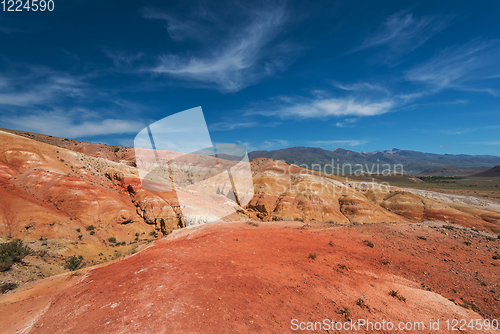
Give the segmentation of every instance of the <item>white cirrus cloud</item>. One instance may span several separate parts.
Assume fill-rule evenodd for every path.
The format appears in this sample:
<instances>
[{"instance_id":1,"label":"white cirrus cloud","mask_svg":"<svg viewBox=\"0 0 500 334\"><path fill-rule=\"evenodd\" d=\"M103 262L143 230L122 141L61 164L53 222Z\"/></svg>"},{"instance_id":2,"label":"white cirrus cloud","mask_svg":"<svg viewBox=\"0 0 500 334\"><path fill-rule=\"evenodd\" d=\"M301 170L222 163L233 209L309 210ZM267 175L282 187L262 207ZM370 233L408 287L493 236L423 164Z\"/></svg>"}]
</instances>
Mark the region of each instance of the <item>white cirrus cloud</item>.
<instances>
[{"instance_id":1,"label":"white cirrus cloud","mask_svg":"<svg viewBox=\"0 0 500 334\"><path fill-rule=\"evenodd\" d=\"M63 110L41 111L13 117L5 116L0 117L2 124L6 124L10 128L62 137L74 138L89 137L101 135L105 135L131 133L137 133L145 126L136 120L114 119L109 118L103 119L94 116L88 117L81 108L77 110ZM82 112L84 116L79 116Z\"/></svg>"},{"instance_id":2,"label":"white cirrus cloud","mask_svg":"<svg viewBox=\"0 0 500 334\"><path fill-rule=\"evenodd\" d=\"M165 54L160 56L156 65L146 70L153 73L167 75L174 78L200 84L204 87L215 88L224 92L236 92L256 82L262 78L284 70L292 60L295 47L286 43L273 43L287 21L283 5L256 10L248 10L249 23L238 29L233 28L221 38L220 36L209 36L205 38L220 39L218 43L208 46L198 54ZM166 26L170 35L176 40L199 35L206 35L209 28L172 19L169 15L150 14L145 17L165 19L170 23Z\"/></svg>"},{"instance_id":3,"label":"white cirrus cloud","mask_svg":"<svg viewBox=\"0 0 500 334\"><path fill-rule=\"evenodd\" d=\"M385 46L388 50L383 59L383 62L392 63L398 58L403 55L411 52L418 48L434 35L448 26L450 19L449 17L426 16L418 17L406 11L401 11L392 15L377 29L373 35L369 37L357 48L353 51L359 51L365 49L374 47Z\"/></svg>"},{"instance_id":4,"label":"white cirrus cloud","mask_svg":"<svg viewBox=\"0 0 500 334\"><path fill-rule=\"evenodd\" d=\"M499 95L500 91L498 87L500 75L500 40L492 40L486 41L474 40L468 43L447 48L431 59L407 71L405 78L409 81L425 84L435 90L447 89L447 88L460 90L479 91L486 92L495 95Z\"/></svg>"},{"instance_id":5,"label":"white cirrus cloud","mask_svg":"<svg viewBox=\"0 0 500 334\"><path fill-rule=\"evenodd\" d=\"M368 143L368 141L366 140L318 140L316 141L308 141L309 144L313 145L317 145L325 147L337 147L339 146L350 147L362 145Z\"/></svg>"},{"instance_id":6,"label":"white cirrus cloud","mask_svg":"<svg viewBox=\"0 0 500 334\"><path fill-rule=\"evenodd\" d=\"M355 118L349 118L337 123L336 124L337 127L353 127L354 125L359 119Z\"/></svg>"},{"instance_id":7,"label":"white cirrus cloud","mask_svg":"<svg viewBox=\"0 0 500 334\"><path fill-rule=\"evenodd\" d=\"M267 116L275 116L281 118L292 118L296 119L321 118L331 117L354 116L362 117L379 115L387 113L392 111L396 104L393 99L387 99L379 101L372 101L354 98L355 97L331 98L315 98L298 100L294 98L286 97L282 97L278 100L282 103L273 103L278 105L267 107L254 108L246 112L247 115L256 114Z\"/></svg>"},{"instance_id":8,"label":"white cirrus cloud","mask_svg":"<svg viewBox=\"0 0 500 334\"><path fill-rule=\"evenodd\" d=\"M29 107L40 104L53 101L60 98L66 97L77 98L83 98L88 87L80 78L44 69L38 69L34 68L28 75L15 77L6 77L0 78L0 86L2 89L0 93L0 105L20 106Z\"/></svg>"}]
</instances>

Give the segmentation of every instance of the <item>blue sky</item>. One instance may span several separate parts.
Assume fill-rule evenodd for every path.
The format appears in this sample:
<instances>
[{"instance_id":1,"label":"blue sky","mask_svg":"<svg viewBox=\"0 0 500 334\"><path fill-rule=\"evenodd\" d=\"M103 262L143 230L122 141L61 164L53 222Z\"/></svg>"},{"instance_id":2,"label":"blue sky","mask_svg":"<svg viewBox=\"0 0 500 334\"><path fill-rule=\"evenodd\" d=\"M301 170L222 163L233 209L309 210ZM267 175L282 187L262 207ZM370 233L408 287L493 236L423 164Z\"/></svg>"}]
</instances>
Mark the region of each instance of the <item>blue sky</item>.
<instances>
[{"instance_id":1,"label":"blue sky","mask_svg":"<svg viewBox=\"0 0 500 334\"><path fill-rule=\"evenodd\" d=\"M302 1L223 2L201 1L56 1L53 12L0 12L0 126L88 141L131 146L135 135L146 125L175 113L198 106L202 106L213 141L243 144L249 150L269 150L295 146L311 146L329 149L340 147L357 151L369 151L396 148L438 153L500 155L500 27L498 21L500 3L496 1Z\"/></svg>"}]
</instances>

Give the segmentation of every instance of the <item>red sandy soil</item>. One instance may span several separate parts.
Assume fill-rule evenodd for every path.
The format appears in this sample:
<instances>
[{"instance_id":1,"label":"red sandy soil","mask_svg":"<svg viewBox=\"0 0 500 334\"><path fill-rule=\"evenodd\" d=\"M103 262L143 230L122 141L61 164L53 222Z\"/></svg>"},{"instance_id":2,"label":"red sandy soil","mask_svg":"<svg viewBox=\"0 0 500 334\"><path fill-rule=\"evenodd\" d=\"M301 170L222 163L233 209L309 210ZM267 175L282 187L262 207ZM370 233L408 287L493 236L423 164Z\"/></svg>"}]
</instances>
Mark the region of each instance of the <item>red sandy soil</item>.
<instances>
[{"instance_id":1,"label":"red sandy soil","mask_svg":"<svg viewBox=\"0 0 500 334\"><path fill-rule=\"evenodd\" d=\"M500 253L500 241L473 230L456 226L453 230L443 228L442 223L349 225L343 226L319 224L310 226L297 222L261 223L257 226L241 223L209 224L177 231L159 240L144 250L122 260L89 271L72 285L58 276L48 284L46 280L0 297L0 327L4 332L43 333L240 333L260 332L265 333L291 332L291 320L308 321L367 319L374 321L424 321L427 333L429 320L441 319L441 332L456 332L446 330L443 321L447 319L500 319L500 261L492 258ZM391 289L407 299L403 301L389 295ZM338 314L346 306L350 314ZM364 240L373 242L373 248L369 247ZM47 294L47 285L54 292Z\"/></svg>"}]
</instances>

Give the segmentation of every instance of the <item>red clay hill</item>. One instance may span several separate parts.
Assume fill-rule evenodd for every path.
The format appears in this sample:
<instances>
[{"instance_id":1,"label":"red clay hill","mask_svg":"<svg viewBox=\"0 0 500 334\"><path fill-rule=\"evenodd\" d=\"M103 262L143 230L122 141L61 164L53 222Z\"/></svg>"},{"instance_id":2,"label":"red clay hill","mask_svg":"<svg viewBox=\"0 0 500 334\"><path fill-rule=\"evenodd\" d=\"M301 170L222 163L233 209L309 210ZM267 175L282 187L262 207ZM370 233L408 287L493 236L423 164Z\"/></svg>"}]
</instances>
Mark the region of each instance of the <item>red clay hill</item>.
<instances>
[{"instance_id":1,"label":"red clay hill","mask_svg":"<svg viewBox=\"0 0 500 334\"><path fill-rule=\"evenodd\" d=\"M446 320L459 319L483 324L483 319L498 319L500 315L500 283L499 241L471 229L456 227L450 230L437 223L401 224L377 224L338 226L318 223L282 222L252 224L235 222L203 225L198 227L179 230L159 240L144 250L120 261L86 271L82 276L59 276L41 281L0 299L0 326L5 333L226 333L235 332L290 333L294 323L306 327L308 322L328 323L364 319L371 322L391 322L395 326L423 323L425 330L414 332L430 332L429 321L440 321L440 333L456 333L446 326ZM314 333L326 332L327 327L316 326ZM374 333L373 329L361 327L357 332Z\"/></svg>"},{"instance_id":2,"label":"red clay hill","mask_svg":"<svg viewBox=\"0 0 500 334\"><path fill-rule=\"evenodd\" d=\"M441 332L455 332L444 327L446 319L500 319L500 240L500 214L498 208L484 201L468 204L457 196L445 201L427 194L394 187L382 188L311 172L297 166L265 158L254 159L251 163L255 194L248 205L226 219L226 223L208 224L185 228L210 213L210 202L196 202L207 209L198 212L198 217L182 217L174 192L150 192L141 186L131 150L67 141L52 137L37 141L28 134L22 136L0 131L0 238L2 242L19 238L38 251L27 262L33 268L41 271L70 255L83 255L88 265L79 271L50 277L27 284L0 296L0 328L7 333L139 333L290 332L293 318L300 323L365 319L372 321L423 322L428 333L428 321L441 319ZM2 281L19 280L14 274L26 265L20 264L1 274ZM164 236L143 249L156 233ZM136 253L125 257L119 255L124 249Z\"/></svg>"}]
</instances>

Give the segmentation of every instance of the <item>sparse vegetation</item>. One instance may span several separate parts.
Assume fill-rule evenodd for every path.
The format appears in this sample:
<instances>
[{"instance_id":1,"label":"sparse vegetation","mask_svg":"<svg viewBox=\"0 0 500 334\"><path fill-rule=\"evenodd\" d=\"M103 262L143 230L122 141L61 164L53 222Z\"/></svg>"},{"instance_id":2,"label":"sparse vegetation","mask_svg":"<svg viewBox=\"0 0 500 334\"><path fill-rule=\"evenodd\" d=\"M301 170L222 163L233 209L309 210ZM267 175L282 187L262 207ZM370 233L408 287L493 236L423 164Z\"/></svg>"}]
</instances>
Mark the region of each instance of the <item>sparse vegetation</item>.
<instances>
[{"instance_id":1,"label":"sparse vegetation","mask_svg":"<svg viewBox=\"0 0 500 334\"><path fill-rule=\"evenodd\" d=\"M93 235L95 234L95 231L89 231L91 232L88 234Z\"/></svg>"},{"instance_id":2,"label":"sparse vegetation","mask_svg":"<svg viewBox=\"0 0 500 334\"><path fill-rule=\"evenodd\" d=\"M84 235L78 235L78 239L81 241L83 236Z\"/></svg>"},{"instance_id":3,"label":"sparse vegetation","mask_svg":"<svg viewBox=\"0 0 500 334\"><path fill-rule=\"evenodd\" d=\"M22 263L23 258L25 257L33 252L31 248L25 246L21 240L15 240L10 242L1 244L0 247L0 271L6 271L10 269L14 263Z\"/></svg>"},{"instance_id":4,"label":"sparse vegetation","mask_svg":"<svg viewBox=\"0 0 500 334\"><path fill-rule=\"evenodd\" d=\"M471 302L463 300L465 301L462 304L458 303L458 305L463 307L464 308L469 309L469 308L476 312L480 314L481 312L479 308L474 302L470 301Z\"/></svg>"},{"instance_id":5,"label":"sparse vegetation","mask_svg":"<svg viewBox=\"0 0 500 334\"><path fill-rule=\"evenodd\" d=\"M116 146L113 150L114 153L117 153L119 150L118 146L117 148Z\"/></svg>"},{"instance_id":6,"label":"sparse vegetation","mask_svg":"<svg viewBox=\"0 0 500 334\"><path fill-rule=\"evenodd\" d=\"M249 221L248 224L252 226L257 227L260 225L256 222Z\"/></svg>"},{"instance_id":7,"label":"sparse vegetation","mask_svg":"<svg viewBox=\"0 0 500 334\"><path fill-rule=\"evenodd\" d=\"M82 230L79 228L77 228L76 231L79 232Z\"/></svg>"},{"instance_id":8,"label":"sparse vegetation","mask_svg":"<svg viewBox=\"0 0 500 334\"><path fill-rule=\"evenodd\" d=\"M338 268L342 270L347 270L349 269L347 265L343 264L338 264Z\"/></svg>"},{"instance_id":9,"label":"sparse vegetation","mask_svg":"<svg viewBox=\"0 0 500 334\"><path fill-rule=\"evenodd\" d=\"M92 225L88 226L86 228L87 231L91 231L95 229L96 228Z\"/></svg>"},{"instance_id":10,"label":"sparse vegetation","mask_svg":"<svg viewBox=\"0 0 500 334\"><path fill-rule=\"evenodd\" d=\"M369 310L369 307L368 306L362 298L360 298L356 301L356 305L357 305L361 308L365 308Z\"/></svg>"},{"instance_id":11,"label":"sparse vegetation","mask_svg":"<svg viewBox=\"0 0 500 334\"><path fill-rule=\"evenodd\" d=\"M338 309L337 313L343 316L344 316L345 319L349 319L351 317L351 313L348 307L343 307Z\"/></svg>"},{"instance_id":12,"label":"sparse vegetation","mask_svg":"<svg viewBox=\"0 0 500 334\"><path fill-rule=\"evenodd\" d=\"M117 259L123 256L123 254L119 251L115 251L114 256L113 254L113 259Z\"/></svg>"},{"instance_id":13,"label":"sparse vegetation","mask_svg":"<svg viewBox=\"0 0 500 334\"><path fill-rule=\"evenodd\" d=\"M455 227L451 225L443 225L442 227L444 228L452 231L455 230Z\"/></svg>"},{"instance_id":14,"label":"sparse vegetation","mask_svg":"<svg viewBox=\"0 0 500 334\"><path fill-rule=\"evenodd\" d=\"M392 264L393 263L389 260L384 258L384 259L381 260L381 264L386 265Z\"/></svg>"},{"instance_id":15,"label":"sparse vegetation","mask_svg":"<svg viewBox=\"0 0 500 334\"><path fill-rule=\"evenodd\" d=\"M335 246L335 243L333 241L329 241L328 245L331 247Z\"/></svg>"},{"instance_id":16,"label":"sparse vegetation","mask_svg":"<svg viewBox=\"0 0 500 334\"><path fill-rule=\"evenodd\" d=\"M389 295L401 301L406 302L406 298L400 294L398 290L390 290Z\"/></svg>"},{"instance_id":17,"label":"sparse vegetation","mask_svg":"<svg viewBox=\"0 0 500 334\"><path fill-rule=\"evenodd\" d=\"M66 269L73 271L80 269L82 265L83 259L80 255L80 257L78 257L74 255L72 257L67 260L66 261L64 267Z\"/></svg>"},{"instance_id":18,"label":"sparse vegetation","mask_svg":"<svg viewBox=\"0 0 500 334\"><path fill-rule=\"evenodd\" d=\"M108 242L112 243L116 243L116 238L114 237L109 237L108 240Z\"/></svg>"},{"instance_id":19,"label":"sparse vegetation","mask_svg":"<svg viewBox=\"0 0 500 334\"><path fill-rule=\"evenodd\" d=\"M2 293L2 294L8 291L13 290L19 286L15 283L14 283L8 282L10 283L5 283L1 285L0 286L0 293Z\"/></svg>"},{"instance_id":20,"label":"sparse vegetation","mask_svg":"<svg viewBox=\"0 0 500 334\"><path fill-rule=\"evenodd\" d=\"M363 242L369 247L372 248L374 247L374 243L368 240L364 240Z\"/></svg>"},{"instance_id":21,"label":"sparse vegetation","mask_svg":"<svg viewBox=\"0 0 500 334\"><path fill-rule=\"evenodd\" d=\"M309 253L309 256L308 257L313 260L315 260L317 256L315 253Z\"/></svg>"}]
</instances>

